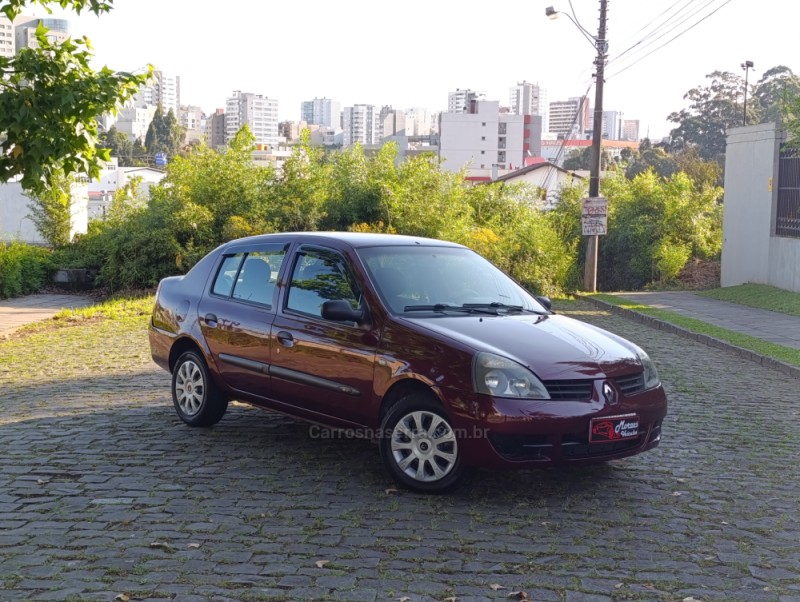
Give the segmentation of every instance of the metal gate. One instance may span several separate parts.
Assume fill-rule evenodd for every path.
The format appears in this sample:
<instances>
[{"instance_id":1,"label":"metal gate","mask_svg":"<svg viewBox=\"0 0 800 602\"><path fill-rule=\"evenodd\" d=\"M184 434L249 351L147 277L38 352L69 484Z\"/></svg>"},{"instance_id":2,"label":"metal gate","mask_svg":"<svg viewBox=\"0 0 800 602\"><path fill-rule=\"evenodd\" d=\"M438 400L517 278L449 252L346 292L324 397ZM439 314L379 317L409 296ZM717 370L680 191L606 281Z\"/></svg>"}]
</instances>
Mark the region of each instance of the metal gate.
<instances>
[{"instance_id":1,"label":"metal gate","mask_svg":"<svg viewBox=\"0 0 800 602\"><path fill-rule=\"evenodd\" d=\"M800 149L794 148L782 147L779 160L776 222L775 227L775 235L785 237L800 238Z\"/></svg>"}]
</instances>

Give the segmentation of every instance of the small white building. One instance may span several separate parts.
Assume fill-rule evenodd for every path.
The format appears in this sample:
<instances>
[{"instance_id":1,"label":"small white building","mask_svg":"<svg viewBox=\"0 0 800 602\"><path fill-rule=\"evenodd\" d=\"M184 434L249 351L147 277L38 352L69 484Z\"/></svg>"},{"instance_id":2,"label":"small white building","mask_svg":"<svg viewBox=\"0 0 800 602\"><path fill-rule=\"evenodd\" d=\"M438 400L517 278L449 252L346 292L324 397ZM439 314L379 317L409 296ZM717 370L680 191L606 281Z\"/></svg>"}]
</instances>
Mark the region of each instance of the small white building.
<instances>
[{"instance_id":1,"label":"small white building","mask_svg":"<svg viewBox=\"0 0 800 602\"><path fill-rule=\"evenodd\" d=\"M151 187L159 183L166 176L165 171L149 167L119 167L111 166L110 168L102 169L99 179L90 181L87 188L88 200L88 219L103 219L106 215L117 191L127 185L135 178L141 178L140 189L143 196L149 200Z\"/></svg>"},{"instance_id":2,"label":"small white building","mask_svg":"<svg viewBox=\"0 0 800 602\"><path fill-rule=\"evenodd\" d=\"M560 191L565 187L569 187L583 183L585 178L571 171L565 170L544 160L540 160L522 168L497 177L493 181L511 183L522 183L539 189L543 192L542 197L542 208L551 209L557 205Z\"/></svg>"}]
</instances>

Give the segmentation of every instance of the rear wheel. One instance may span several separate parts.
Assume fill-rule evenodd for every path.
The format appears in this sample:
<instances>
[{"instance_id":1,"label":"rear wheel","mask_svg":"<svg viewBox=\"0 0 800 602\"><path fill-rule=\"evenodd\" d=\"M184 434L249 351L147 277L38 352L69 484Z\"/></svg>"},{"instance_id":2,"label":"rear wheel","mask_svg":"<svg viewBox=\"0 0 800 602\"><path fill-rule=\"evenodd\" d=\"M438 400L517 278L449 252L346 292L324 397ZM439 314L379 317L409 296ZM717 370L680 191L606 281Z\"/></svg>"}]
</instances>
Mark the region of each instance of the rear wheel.
<instances>
[{"instance_id":1,"label":"rear wheel","mask_svg":"<svg viewBox=\"0 0 800 602\"><path fill-rule=\"evenodd\" d=\"M463 473L458 441L447 414L439 403L424 394L412 394L400 400L389 409L382 423L380 446L381 457L390 473L398 483L412 490L428 493L441 493L452 489L458 485Z\"/></svg>"},{"instance_id":2,"label":"rear wheel","mask_svg":"<svg viewBox=\"0 0 800 602\"><path fill-rule=\"evenodd\" d=\"M228 401L218 390L212 381L204 359L196 351L187 351L180 356L174 366L172 380L172 395L175 409L181 420L190 426L201 427L210 426L219 422L227 409Z\"/></svg>"}]
</instances>

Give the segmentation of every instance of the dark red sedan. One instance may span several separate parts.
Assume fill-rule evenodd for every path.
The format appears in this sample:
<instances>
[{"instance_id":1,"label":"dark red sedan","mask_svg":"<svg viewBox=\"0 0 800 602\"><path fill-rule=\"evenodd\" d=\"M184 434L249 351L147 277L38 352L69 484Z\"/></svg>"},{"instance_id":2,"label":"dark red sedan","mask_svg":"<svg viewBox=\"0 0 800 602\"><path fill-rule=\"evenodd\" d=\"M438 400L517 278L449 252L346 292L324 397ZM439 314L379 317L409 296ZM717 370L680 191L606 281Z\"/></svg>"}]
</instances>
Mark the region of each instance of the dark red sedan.
<instances>
[{"instance_id":1,"label":"dark red sedan","mask_svg":"<svg viewBox=\"0 0 800 602\"><path fill-rule=\"evenodd\" d=\"M206 256L185 276L165 278L159 286L149 334L153 359L172 374L172 396L178 416L189 426L210 426L222 419L231 398L376 441L389 472L402 485L422 492L444 491L454 486L467 466L525 468L598 462L632 455L658 446L668 404L654 364L641 348L602 329L552 313L548 299L534 297L477 253L455 243L405 236L347 233L285 233L229 241Z\"/></svg>"}]
</instances>

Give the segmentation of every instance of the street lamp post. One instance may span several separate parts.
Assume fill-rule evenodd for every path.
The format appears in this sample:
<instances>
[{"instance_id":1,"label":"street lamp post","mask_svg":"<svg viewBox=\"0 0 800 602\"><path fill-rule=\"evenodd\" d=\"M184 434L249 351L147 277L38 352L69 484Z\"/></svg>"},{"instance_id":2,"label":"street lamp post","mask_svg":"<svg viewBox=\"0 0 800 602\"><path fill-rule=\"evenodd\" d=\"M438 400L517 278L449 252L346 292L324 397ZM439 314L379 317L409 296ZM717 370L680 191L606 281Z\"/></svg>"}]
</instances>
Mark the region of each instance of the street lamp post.
<instances>
[{"instance_id":1,"label":"street lamp post","mask_svg":"<svg viewBox=\"0 0 800 602\"><path fill-rule=\"evenodd\" d=\"M599 189L602 128L603 98L604 71L607 48L606 27L608 0L600 0L600 12L598 32L597 37L592 36L576 20L567 15L586 37L590 38L597 52L594 62L595 68L595 102L592 141L592 157L590 169L589 198L599 197ZM597 291L598 235L594 234L587 237L584 279L584 288L589 292ZM549 6L546 10L546 15L551 19L556 18L560 13Z\"/></svg>"},{"instance_id":2,"label":"street lamp post","mask_svg":"<svg viewBox=\"0 0 800 602\"><path fill-rule=\"evenodd\" d=\"M741 64L742 69L745 70L744 102L743 111L743 126L747 125L746 119L747 109L747 101L748 81L749 69L754 68L754 62L748 60Z\"/></svg>"}]
</instances>

